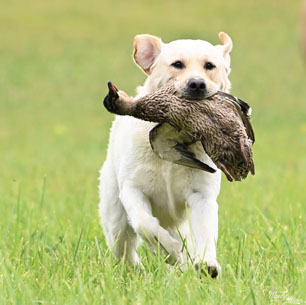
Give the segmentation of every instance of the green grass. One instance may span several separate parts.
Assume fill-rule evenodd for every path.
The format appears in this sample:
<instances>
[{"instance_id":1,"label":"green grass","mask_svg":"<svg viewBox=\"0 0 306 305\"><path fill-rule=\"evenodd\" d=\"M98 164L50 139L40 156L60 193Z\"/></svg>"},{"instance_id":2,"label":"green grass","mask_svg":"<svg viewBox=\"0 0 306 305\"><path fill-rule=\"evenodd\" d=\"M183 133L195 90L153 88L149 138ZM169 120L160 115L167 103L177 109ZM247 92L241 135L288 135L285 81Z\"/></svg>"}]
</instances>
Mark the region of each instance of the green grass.
<instances>
[{"instance_id":1,"label":"green grass","mask_svg":"<svg viewBox=\"0 0 306 305\"><path fill-rule=\"evenodd\" d=\"M299 15L299 3L292 1L208 1L86 1L19 1L13 0L0 3L0 228L0 304L261 304L302 304L306 302L306 236L305 232L306 172L306 103L305 68L300 57L297 28ZM144 246L140 249L144 270L134 269L116 261L107 249L98 218L98 171L105 159L109 130L113 117L103 109L101 101L106 92L106 81L110 79L131 94L146 78L133 63L131 57L133 36L139 33L150 33L160 36L166 41L182 38L202 38L218 44L217 33L223 29L233 37L232 76L233 92L253 106L253 122L257 140L254 147L257 176L248 178L245 182L231 184L224 180L219 202L220 220L219 228L218 259L223 269L219 279L201 278L191 269L182 274L178 269L169 270L164 263L164 256L152 256Z\"/></svg>"}]
</instances>

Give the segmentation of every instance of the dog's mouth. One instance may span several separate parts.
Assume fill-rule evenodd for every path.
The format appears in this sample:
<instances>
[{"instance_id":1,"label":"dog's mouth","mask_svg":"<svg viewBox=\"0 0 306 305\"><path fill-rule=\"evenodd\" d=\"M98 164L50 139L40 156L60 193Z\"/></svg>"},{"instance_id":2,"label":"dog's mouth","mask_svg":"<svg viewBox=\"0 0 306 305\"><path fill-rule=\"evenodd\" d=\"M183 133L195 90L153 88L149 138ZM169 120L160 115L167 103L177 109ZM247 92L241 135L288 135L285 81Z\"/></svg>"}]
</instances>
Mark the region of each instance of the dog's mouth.
<instances>
[{"instance_id":1,"label":"dog's mouth","mask_svg":"<svg viewBox=\"0 0 306 305\"><path fill-rule=\"evenodd\" d=\"M204 82L203 88L199 85L193 87L192 84L188 83L183 86L179 83L175 82L175 80L171 78L172 79L169 79L168 83L172 82L176 90L176 94L181 97L188 100L199 100L206 99L214 95L217 91L218 90L214 90L208 89Z\"/></svg>"},{"instance_id":2,"label":"dog's mouth","mask_svg":"<svg viewBox=\"0 0 306 305\"><path fill-rule=\"evenodd\" d=\"M185 89L185 88L180 90L178 88L177 92L181 97L191 101L194 100L199 100L206 99L214 95L216 92L211 91L207 91L203 92L197 91L189 92L191 91Z\"/></svg>"},{"instance_id":3,"label":"dog's mouth","mask_svg":"<svg viewBox=\"0 0 306 305\"><path fill-rule=\"evenodd\" d=\"M205 99L211 96L211 95L207 93L197 92L190 93L187 91L183 91L182 93L182 97L186 98L184 99L193 100L200 100Z\"/></svg>"}]
</instances>

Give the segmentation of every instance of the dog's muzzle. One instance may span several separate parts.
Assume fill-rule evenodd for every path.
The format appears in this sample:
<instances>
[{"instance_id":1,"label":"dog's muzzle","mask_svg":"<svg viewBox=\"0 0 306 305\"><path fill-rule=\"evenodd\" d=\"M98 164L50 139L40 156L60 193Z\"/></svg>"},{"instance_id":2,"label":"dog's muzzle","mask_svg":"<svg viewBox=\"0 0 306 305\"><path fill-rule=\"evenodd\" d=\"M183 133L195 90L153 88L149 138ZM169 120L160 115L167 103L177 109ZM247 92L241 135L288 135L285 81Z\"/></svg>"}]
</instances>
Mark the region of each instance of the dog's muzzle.
<instances>
[{"instance_id":1,"label":"dog's muzzle","mask_svg":"<svg viewBox=\"0 0 306 305\"><path fill-rule=\"evenodd\" d=\"M186 98L193 99L201 99L205 98L207 94L207 90L205 82L202 78L192 78L188 80L185 90Z\"/></svg>"}]
</instances>

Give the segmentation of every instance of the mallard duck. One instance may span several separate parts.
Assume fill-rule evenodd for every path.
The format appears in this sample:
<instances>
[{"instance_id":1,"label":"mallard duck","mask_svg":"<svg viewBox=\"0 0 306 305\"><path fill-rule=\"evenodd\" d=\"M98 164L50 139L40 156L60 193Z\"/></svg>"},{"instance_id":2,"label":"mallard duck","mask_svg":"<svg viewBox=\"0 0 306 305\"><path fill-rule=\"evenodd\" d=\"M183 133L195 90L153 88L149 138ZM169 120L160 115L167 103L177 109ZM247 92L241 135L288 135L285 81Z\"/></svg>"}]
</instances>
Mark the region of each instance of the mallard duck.
<instances>
[{"instance_id":1,"label":"mallard duck","mask_svg":"<svg viewBox=\"0 0 306 305\"><path fill-rule=\"evenodd\" d=\"M129 115L140 119L159 123L150 131L149 138L153 151L161 158L176 163L214 173L215 169L199 160L195 156L187 147L199 140L205 150L217 167L223 171L229 181L245 179L249 172L255 174L252 149L255 138L249 116L251 109L249 105L241 100L229 94L220 91L212 96L202 100L192 100L182 97L171 83L153 93L135 100L109 82L108 84L109 92L103 102L108 111L121 115ZM176 136L173 132L173 127L176 131Z\"/></svg>"}]
</instances>

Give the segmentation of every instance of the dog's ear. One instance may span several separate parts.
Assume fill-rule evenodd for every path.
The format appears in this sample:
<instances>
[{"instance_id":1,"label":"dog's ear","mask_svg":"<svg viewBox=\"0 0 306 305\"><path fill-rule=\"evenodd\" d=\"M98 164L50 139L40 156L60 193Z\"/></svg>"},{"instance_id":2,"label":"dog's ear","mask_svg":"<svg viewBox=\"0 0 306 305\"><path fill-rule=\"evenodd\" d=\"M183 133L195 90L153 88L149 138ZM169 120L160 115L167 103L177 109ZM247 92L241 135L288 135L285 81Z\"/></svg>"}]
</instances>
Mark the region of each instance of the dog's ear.
<instances>
[{"instance_id":1,"label":"dog's ear","mask_svg":"<svg viewBox=\"0 0 306 305\"><path fill-rule=\"evenodd\" d=\"M219 37L223 45L219 45L217 46L218 48L221 52L225 60L226 68L228 75L230 72L230 57L229 53L230 53L233 47L232 39L231 39L229 35L223 32L219 32Z\"/></svg>"},{"instance_id":2,"label":"dog's ear","mask_svg":"<svg viewBox=\"0 0 306 305\"><path fill-rule=\"evenodd\" d=\"M151 68L159 54L160 54L162 47L162 40L154 36L145 34L141 34L143 35L139 35L135 36L134 41L134 49L133 56L136 63L148 76L151 72Z\"/></svg>"}]
</instances>

